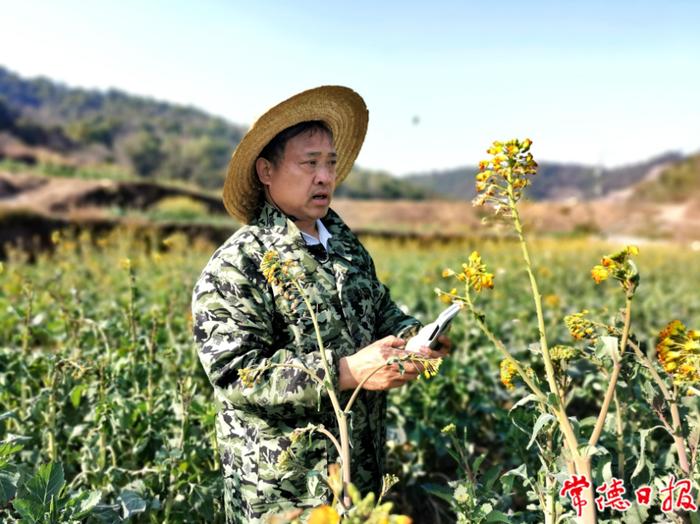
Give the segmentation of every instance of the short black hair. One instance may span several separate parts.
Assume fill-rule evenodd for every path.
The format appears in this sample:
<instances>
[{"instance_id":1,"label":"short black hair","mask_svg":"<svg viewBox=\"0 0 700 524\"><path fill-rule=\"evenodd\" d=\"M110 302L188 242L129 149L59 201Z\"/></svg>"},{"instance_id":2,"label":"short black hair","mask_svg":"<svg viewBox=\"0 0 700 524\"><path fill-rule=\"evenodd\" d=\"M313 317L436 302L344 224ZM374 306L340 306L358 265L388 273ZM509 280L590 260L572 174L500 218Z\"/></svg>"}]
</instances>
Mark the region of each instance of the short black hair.
<instances>
[{"instance_id":1,"label":"short black hair","mask_svg":"<svg viewBox=\"0 0 700 524\"><path fill-rule=\"evenodd\" d=\"M285 129L277 134L263 149L259 155L259 158L264 158L276 166L282 159L286 143L291 139L305 132L311 132L312 134L318 131L326 133L333 140L332 131L325 122L318 120L301 122Z\"/></svg>"}]
</instances>

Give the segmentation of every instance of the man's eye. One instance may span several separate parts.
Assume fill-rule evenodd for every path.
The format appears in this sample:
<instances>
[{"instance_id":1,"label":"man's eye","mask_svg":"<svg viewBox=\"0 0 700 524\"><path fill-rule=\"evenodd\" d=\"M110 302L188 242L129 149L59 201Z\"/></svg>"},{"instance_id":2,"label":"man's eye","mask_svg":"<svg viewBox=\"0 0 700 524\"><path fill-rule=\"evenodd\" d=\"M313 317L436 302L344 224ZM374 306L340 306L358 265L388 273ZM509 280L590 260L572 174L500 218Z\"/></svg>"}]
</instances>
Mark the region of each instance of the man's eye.
<instances>
[{"instance_id":1,"label":"man's eye","mask_svg":"<svg viewBox=\"0 0 700 524\"><path fill-rule=\"evenodd\" d=\"M337 160L334 159L329 162L331 164L329 165L335 166L337 164Z\"/></svg>"},{"instance_id":2,"label":"man's eye","mask_svg":"<svg viewBox=\"0 0 700 524\"><path fill-rule=\"evenodd\" d=\"M314 167L317 165L317 161L315 160L310 160L306 162L306 163L311 166Z\"/></svg>"}]
</instances>

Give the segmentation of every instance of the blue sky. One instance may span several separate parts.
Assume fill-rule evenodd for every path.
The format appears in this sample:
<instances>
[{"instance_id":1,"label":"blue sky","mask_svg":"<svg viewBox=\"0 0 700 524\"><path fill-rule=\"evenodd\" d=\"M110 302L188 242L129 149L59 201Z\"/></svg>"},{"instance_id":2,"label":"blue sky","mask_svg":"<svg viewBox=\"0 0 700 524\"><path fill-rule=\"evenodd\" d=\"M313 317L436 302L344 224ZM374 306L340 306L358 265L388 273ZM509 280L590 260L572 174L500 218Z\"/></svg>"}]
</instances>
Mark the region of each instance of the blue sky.
<instances>
[{"instance_id":1,"label":"blue sky","mask_svg":"<svg viewBox=\"0 0 700 524\"><path fill-rule=\"evenodd\" d=\"M358 163L366 168L384 169L396 174L476 164L492 140L530 136L537 159L616 165L642 160L668 150L700 151L700 3L692 1L567 1L433 2L231 1L22 1L0 0L3 22L0 34L0 63L24 76L44 75L72 86L106 89L113 86L132 93L195 106L238 123L249 124L268 107L301 90L323 84L346 84L364 96L370 111L370 127Z\"/></svg>"}]
</instances>

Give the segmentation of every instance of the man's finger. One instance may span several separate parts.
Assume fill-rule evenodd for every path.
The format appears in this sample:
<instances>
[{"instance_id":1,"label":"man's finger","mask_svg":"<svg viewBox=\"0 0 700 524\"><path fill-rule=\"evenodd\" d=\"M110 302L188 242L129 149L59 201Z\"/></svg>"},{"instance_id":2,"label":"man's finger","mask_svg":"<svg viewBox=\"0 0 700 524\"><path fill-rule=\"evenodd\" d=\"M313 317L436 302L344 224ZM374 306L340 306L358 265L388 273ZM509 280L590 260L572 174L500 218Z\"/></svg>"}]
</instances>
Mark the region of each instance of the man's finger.
<instances>
[{"instance_id":1,"label":"man's finger","mask_svg":"<svg viewBox=\"0 0 700 524\"><path fill-rule=\"evenodd\" d=\"M386 338L391 339L387 341L391 347L398 348L403 348L407 342L403 339L398 337L391 336Z\"/></svg>"},{"instance_id":2,"label":"man's finger","mask_svg":"<svg viewBox=\"0 0 700 524\"><path fill-rule=\"evenodd\" d=\"M440 349L441 351L443 350L448 351L451 349L452 345L451 340L445 335L440 335L437 339L438 341L441 345Z\"/></svg>"},{"instance_id":3,"label":"man's finger","mask_svg":"<svg viewBox=\"0 0 700 524\"><path fill-rule=\"evenodd\" d=\"M418 353L421 357L432 359L442 358L446 356L448 352L446 349L438 351L432 349L426 346L420 346Z\"/></svg>"}]
</instances>

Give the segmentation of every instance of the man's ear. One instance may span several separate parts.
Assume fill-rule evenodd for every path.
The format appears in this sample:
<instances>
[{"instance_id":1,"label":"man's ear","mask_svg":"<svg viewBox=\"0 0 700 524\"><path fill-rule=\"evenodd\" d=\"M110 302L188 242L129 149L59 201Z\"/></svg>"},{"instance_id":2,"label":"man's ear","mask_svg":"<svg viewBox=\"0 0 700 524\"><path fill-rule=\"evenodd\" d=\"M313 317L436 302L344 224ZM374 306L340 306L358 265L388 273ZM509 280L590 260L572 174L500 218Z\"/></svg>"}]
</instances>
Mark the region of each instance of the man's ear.
<instances>
[{"instance_id":1,"label":"man's ear","mask_svg":"<svg viewBox=\"0 0 700 524\"><path fill-rule=\"evenodd\" d=\"M260 157L256 159L255 167L257 175L261 183L265 186L270 185L271 181L271 170L272 166L270 161L264 158Z\"/></svg>"}]
</instances>

